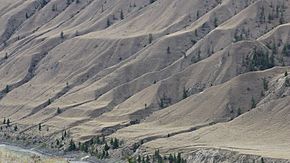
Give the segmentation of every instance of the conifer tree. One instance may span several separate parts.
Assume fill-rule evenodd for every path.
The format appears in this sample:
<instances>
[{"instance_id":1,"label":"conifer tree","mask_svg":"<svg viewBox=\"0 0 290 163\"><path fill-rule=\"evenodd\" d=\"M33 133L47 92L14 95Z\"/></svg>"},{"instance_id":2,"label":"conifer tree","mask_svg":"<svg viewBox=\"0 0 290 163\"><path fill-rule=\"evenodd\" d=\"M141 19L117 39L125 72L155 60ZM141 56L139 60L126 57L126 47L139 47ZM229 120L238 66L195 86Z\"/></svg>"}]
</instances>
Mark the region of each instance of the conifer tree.
<instances>
[{"instance_id":1,"label":"conifer tree","mask_svg":"<svg viewBox=\"0 0 290 163\"><path fill-rule=\"evenodd\" d=\"M11 123L9 118L8 118L6 123L9 128L10 124Z\"/></svg>"},{"instance_id":2,"label":"conifer tree","mask_svg":"<svg viewBox=\"0 0 290 163\"><path fill-rule=\"evenodd\" d=\"M168 45L167 50L167 54L170 54L171 53L170 48Z\"/></svg>"},{"instance_id":3,"label":"conifer tree","mask_svg":"<svg viewBox=\"0 0 290 163\"><path fill-rule=\"evenodd\" d=\"M124 19L124 15L123 10L121 10L120 15L120 19L123 20Z\"/></svg>"},{"instance_id":4,"label":"conifer tree","mask_svg":"<svg viewBox=\"0 0 290 163\"><path fill-rule=\"evenodd\" d=\"M110 148L107 143L105 143L104 150L107 151L110 149Z\"/></svg>"},{"instance_id":5,"label":"conifer tree","mask_svg":"<svg viewBox=\"0 0 290 163\"><path fill-rule=\"evenodd\" d=\"M148 37L149 41L149 44L151 44L153 40L153 35L151 34L149 34L149 39Z\"/></svg>"},{"instance_id":6,"label":"conifer tree","mask_svg":"<svg viewBox=\"0 0 290 163\"><path fill-rule=\"evenodd\" d=\"M119 141L116 137L113 141L113 146L112 144L113 148L114 149L120 148L119 147Z\"/></svg>"},{"instance_id":7,"label":"conifer tree","mask_svg":"<svg viewBox=\"0 0 290 163\"><path fill-rule=\"evenodd\" d=\"M57 114L60 114L61 112L60 108L58 106L57 110Z\"/></svg>"},{"instance_id":8,"label":"conifer tree","mask_svg":"<svg viewBox=\"0 0 290 163\"><path fill-rule=\"evenodd\" d=\"M63 30L60 34L60 38L63 39L64 39L64 34Z\"/></svg>"},{"instance_id":9,"label":"conifer tree","mask_svg":"<svg viewBox=\"0 0 290 163\"><path fill-rule=\"evenodd\" d=\"M39 123L38 128L39 131L41 131L42 127L41 123Z\"/></svg>"},{"instance_id":10,"label":"conifer tree","mask_svg":"<svg viewBox=\"0 0 290 163\"><path fill-rule=\"evenodd\" d=\"M69 151L73 151L76 150L76 146L73 140L74 139L71 139L69 145L68 149Z\"/></svg>"},{"instance_id":11,"label":"conifer tree","mask_svg":"<svg viewBox=\"0 0 290 163\"><path fill-rule=\"evenodd\" d=\"M111 24L110 20L111 19L107 18L107 26L108 28Z\"/></svg>"},{"instance_id":12,"label":"conifer tree","mask_svg":"<svg viewBox=\"0 0 290 163\"><path fill-rule=\"evenodd\" d=\"M7 93L9 93L10 89L9 91L9 85L6 85L4 92Z\"/></svg>"},{"instance_id":13,"label":"conifer tree","mask_svg":"<svg viewBox=\"0 0 290 163\"><path fill-rule=\"evenodd\" d=\"M256 102L254 98L255 97L252 97L251 102L251 109L252 109L256 107Z\"/></svg>"},{"instance_id":14,"label":"conifer tree","mask_svg":"<svg viewBox=\"0 0 290 163\"><path fill-rule=\"evenodd\" d=\"M8 53L5 53L4 59L8 59Z\"/></svg>"}]
</instances>

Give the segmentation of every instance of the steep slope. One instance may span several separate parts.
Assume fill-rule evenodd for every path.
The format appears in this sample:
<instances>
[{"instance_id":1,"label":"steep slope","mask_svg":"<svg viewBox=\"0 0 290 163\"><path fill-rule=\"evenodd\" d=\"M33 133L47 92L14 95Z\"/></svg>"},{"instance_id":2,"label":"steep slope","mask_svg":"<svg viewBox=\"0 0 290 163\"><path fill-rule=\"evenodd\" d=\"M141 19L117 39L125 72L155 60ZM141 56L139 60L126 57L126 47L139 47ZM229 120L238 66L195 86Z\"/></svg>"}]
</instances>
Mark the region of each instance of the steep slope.
<instances>
[{"instance_id":1,"label":"steep slope","mask_svg":"<svg viewBox=\"0 0 290 163\"><path fill-rule=\"evenodd\" d=\"M261 155L265 157L280 158L289 159L289 147L287 134L289 134L288 115L289 109L288 105L289 101L288 97L289 91L289 86L287 82L287 77L284 77L283 71L287 69L277 68L279 69L273 69L269 71L244 75L234 79L230 82L240 81L243 77L248 79L243 81L244 85L253 86L262 85L259 83L254 84L256 79L251 76L260 77L266 77L269 81L269 89L261 101L257 104L256 108L244 114L230 122L222 123L200 129L196 131L175 136L165 139L159 139L145 144L145 146L156 148L169 152L177 148L184 151L190 155L192 150L202 148L207 149L211 148L222 149L250 154ZM238 95L233 96L243 104L244 103ZM230 83L226 86L232 87ZM278 75L271 76L276 73ZM273 144L275 144L275 148L273 148ZM237 83L236 86L242 83ZM239 87L244 89L244 86ZM248 96L246 93L244 96Z\"/></svg>"},{"instance_id":2,"label":"steep slope","mask_svg":"<svg viewBox=\"0 0 290 163\"><path fill-rule=\"evenodd\" d=\"M160 148L162 153L181 151L189 142L192 146L182 151L187 154L194 150L196 145L206 142L201 148L220 148L229 149L233 148L242 153L289 159L285 153L280 151L290 149L279 146L288 132L287 127L277 140L277 146L267 141L267 137L262 137L260 141L250 144L259 138L252 135L263 133L268 129L263 120L261 110L271 109L268 116L275 115L277 120L281 117L280 110L287 112L286 106L273 106L280 101L287 104L287 87L279 88L280 80L286 80L283 74L288 71L290 51L289 40L290 2L286 0L161 0L154 1L144 0L66 0L34 0L12 1L5 0L0 2L0 101L1 117L11 118L14 123L22 125L19 132L33 132L33 128L40 123L49 127L50 131L43 135L52 137L65 129L69 130L73 138L78 141L85 141L92 137L102 134L123 139L128 147L137 143L142 151L148 147L150 152L155 148ZM274 126L288 123L287 119L277 122L273 119L269 122L270 134L275 133L280 128ZM226 129L233 140L220 140L225 138ZM244 139L238 135L244 132L252 139ZM253 122L253 127L244 122ZM276 148L280 150L270 152L266 152ZM237 150L240 148L246 148L252 150Z\"/></svg>"}]
</instances>

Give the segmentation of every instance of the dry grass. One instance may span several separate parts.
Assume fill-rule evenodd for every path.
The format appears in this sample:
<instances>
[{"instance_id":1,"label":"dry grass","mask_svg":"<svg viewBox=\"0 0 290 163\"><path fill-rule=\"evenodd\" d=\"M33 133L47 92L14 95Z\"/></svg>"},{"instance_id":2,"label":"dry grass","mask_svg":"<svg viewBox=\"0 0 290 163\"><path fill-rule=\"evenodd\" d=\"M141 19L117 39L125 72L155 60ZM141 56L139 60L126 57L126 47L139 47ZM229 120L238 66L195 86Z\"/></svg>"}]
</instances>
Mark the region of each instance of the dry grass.
<instances>
[{"instance_id":1,"label":"dry grass","mask_svg":"<svg viewBox=\"0 0 290 163\"><path fill-rule=\"evenodd\" d=\"M152 148L161 148L165 151L172 150L179 151L184 149L188 152L192 151L196 144L204 144L209 147L233 147L237 149L254 147L251 151L266 152L278 148L290 152L290 146L283 141L289 142L290 122L286 98L282 98L290 95L290 90L279 86L283 84L282 77L286 69L278 69L263 73L257 72L249 73L253 62L247 60L252 58L254 51L262 49L267 54L273 54L276 66L290 66L290 57L282 54L284 47L290 46L290 1L276 0L159 0L152 4L147 0L121 1L83 0L69 5L65 0L54 0L42 8L36 8L35 0L0 0L0 89L9 93L0 93L0 123L4 117L19 125L19 132L28 126L36 126L25 132L27 134L49 135L68 128L71 135L76 142L101 133L102 131L115 132L112 137L123 138L127 144L147 138L156 138L156 140L143 145ZM180 134L191 128L213 122L222 122L235 119L238 114L242 114L240 123L229 123L224 129L218 124L204 130ZM263 88L263 77L269 81L269 91ZM277 101L276 105L265 107L263 104L272 101ZM39 122L46 126L41 132L37 129ZM253 97L259 108L251 108ZM252 111L263 109L265 114L258 114ZM263 22L262 18L275 17L270 21ZM123 11L124 19L120 19L120 11ZM191 148L187 148L188 143L193 143ZM126 126L140 121L140 124ZM106 28L108 20L111 26ZM60 37L63 31L65 37ZM192 137L187 135L199 134ZM49 125L49 132L45 129ZM280 14L275 14L276 9ZM59 107L61 112L56 112Z\"/></svg>"},{"instance_id":2,"label":"dry grass","mask_svg":"<svg viewBox=\"0 0 290 163\"><path fill-rule=\"evenodd\" d=\"M3 150L5 149L0 149L0 163L35 163L66 163L68 162L64 160L59 158L55 158L41 157L36 155L20 153L11 151Z\"/></svg>"}]
</instances>

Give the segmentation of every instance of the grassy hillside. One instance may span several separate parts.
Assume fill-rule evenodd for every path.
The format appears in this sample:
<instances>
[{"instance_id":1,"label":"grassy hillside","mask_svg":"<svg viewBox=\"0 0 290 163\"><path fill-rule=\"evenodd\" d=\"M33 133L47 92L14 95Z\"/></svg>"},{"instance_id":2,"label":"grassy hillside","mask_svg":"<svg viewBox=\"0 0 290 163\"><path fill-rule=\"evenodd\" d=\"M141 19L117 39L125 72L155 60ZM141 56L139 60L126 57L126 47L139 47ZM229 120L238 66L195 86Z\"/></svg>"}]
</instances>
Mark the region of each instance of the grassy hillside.
<instances>
[{"instance_id":1,"label":"grassy hillside","mask_svg":"<svg viewBox=\"0 0 290 163\"><path fill-rule=\"evenodd\" d=\"M75 142L84 142L98 135L105 135L108 139L117 138L123 141L122 152L127 153L144 154L153 153L156 148L163 154L182 152L183 156L189 157L195 149L223 149L245 154L287 159L290 150L287 137L290 133L288 111L290 51L289 23L290 1L285 0L114 0L1 0L0 7L0 118L12 121L12 127L2 132L12 131L12 135L37 135L52 148L66 130ZM18 129L14 130L13 125L17 125ZM39 124L44 129L38 130Z\"/></svg>"}]
</instances>

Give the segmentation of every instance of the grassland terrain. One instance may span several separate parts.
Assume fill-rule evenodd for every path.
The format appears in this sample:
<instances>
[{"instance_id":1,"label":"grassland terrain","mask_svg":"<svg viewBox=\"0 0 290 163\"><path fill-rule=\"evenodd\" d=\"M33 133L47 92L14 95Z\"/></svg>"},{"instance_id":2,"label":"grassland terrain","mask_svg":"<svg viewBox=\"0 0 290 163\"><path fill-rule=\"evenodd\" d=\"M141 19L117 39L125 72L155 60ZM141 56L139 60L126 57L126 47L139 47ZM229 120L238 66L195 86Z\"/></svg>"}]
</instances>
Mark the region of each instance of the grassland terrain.
<instances>
[{"instance_id":1,"label":"grassland terrain","mask_svg":"<svg viewBox=\"0 0 290 163\"><path fill-rule=\"evenodd\" d=\"M21 140L26 140L45 143L48 148L65 150L68 145L71 150L79 149L86 150L89 141L100 146L92 146L88 150L99 155L119 158L159 155L168 156L178 153L189 162L251 162L290 162L290 80L288 74L290 70L290 0L0 0L0 116L6 123L2 125L0 136ZM11 124L6 127L8 118ZM109 149L105 151L106 141Z\"/></svg>"}]
</instances>

